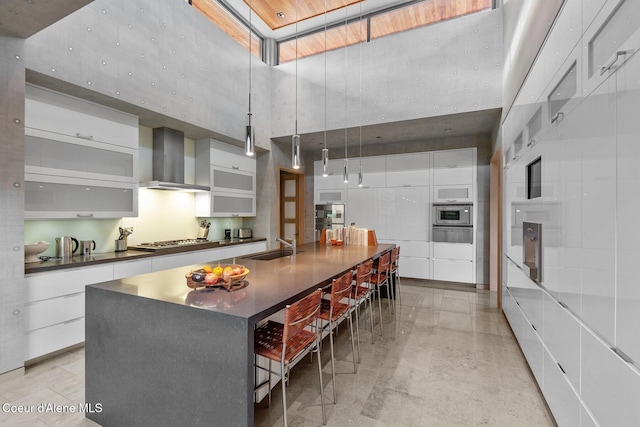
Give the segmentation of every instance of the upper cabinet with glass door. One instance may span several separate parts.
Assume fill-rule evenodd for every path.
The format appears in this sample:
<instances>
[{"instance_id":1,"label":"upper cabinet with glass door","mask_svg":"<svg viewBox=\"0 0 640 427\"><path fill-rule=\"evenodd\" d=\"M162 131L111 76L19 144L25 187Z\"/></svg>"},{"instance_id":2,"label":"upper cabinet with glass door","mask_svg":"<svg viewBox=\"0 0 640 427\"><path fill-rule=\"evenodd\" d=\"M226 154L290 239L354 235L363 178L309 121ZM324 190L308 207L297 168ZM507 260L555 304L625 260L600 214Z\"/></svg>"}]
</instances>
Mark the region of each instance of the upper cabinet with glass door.
<instances>
[{"instance_id":1,"label":"upper cabinet with glass door","mask_svg":"<svg viewBox=\"0 0 640 427\"><path fill-rule=\"evenodd\" d=\"M246 217L255 216L256 192L256 162L255 157L246 156L241 148L210 139L196 141L196 184L210 186L210 192L196 194L196 217Z\"/></svg>"},{"instance_id":2,"label":"upper cabinet with glass door","mask_svg":"<svg viewBox=\"0 0 640 427\"><path fill-rule=\"evenodd\" d=\"M592 92L600 83L614 72L640 48L640 5L640 1L634 0L609 0L602 8L583 35L583 50L585 57L583 65L584 97Z\"/></svg>"},{"instance_id":3,"label":"upper cabinet with glass door","mask_svg":"<svg viewBox=\"0 0 640 427\"><path fill-rule=\"evenodd\" d=\"M27 85L25 103L25 218L32 219L63 218L117 218L125 216L137 216L138 166L138 117L40 87Z\"/></svg>"}]
</instances>

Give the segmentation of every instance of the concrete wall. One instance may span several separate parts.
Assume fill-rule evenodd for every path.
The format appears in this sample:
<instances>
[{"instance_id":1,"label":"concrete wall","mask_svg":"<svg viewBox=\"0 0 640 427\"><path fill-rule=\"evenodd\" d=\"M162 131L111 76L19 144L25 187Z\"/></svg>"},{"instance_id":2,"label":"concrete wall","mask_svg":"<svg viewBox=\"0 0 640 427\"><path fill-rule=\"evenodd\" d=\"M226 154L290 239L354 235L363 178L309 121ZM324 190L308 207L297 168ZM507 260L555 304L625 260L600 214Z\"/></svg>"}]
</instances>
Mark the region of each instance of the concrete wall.
<instances>
[{"instance_id":1,"label":"concrete wall","mask_svg":"<svg viewBox=\"0 0 640 427\"><path fill-rule=\"evenodd\" d=\"M158 0L118 1L97 0L28 39L27 40L27 68L45 79L58 80L118 104L118 108L140 115L140 124L155 127L149 120L162 127L162 119L182 122L211 135L195 135L184 132L187 138L221 137L227 140L243 141L249 89L249 56L246 50L184 1ZM268 147L270 128L269 67L254 57L252 63L252 109L255 119L257 147Z\"/></svg>"},{"instance_id":2,"label":"concrete wall","mask_svg":"<svg viewBox=\"0 0 640 427\"><path fill-rule=\"evenodd\" d=\"M478 13L376 39L369 42L330 52L326 53L327 111L327 130L407 120L502 107L502 72L503 56L502 33L502 11L497 9ZM325 130L325 54L298 59L298 126L300 134ZM294 61L274 67L272 82L272 137L294 134L295 121L295 75L296 65Z\"/></svg>"},{"instance_id":3,"label":"concrete wall","mask_svg":"<svg viewBox=\"0 0 640 427\"><path fill-rule=\"evenodd\" d=\"M24 321L23 312L24 293L23 278L24 274L23 229L24 194L24 104L25 90L24 73L25 67L24 40L10 37L0 37L0 118L0 254L2 258L0 265L0 350L0 374L22 368L24 360L23 346L24 336Z\"/></svg>"}]
</instances>

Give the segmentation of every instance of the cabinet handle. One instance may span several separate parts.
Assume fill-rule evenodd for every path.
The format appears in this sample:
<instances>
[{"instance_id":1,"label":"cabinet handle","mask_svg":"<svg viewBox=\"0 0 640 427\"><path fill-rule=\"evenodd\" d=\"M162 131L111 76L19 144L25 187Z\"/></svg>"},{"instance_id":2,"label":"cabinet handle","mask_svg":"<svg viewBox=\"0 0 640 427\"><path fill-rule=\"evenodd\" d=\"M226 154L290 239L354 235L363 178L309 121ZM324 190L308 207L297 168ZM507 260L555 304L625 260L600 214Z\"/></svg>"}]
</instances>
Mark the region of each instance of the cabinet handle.
<instances>
[{"instance_id":1,"label":"cabinet handle","mask_svg":"<svg viewBox=\"0 0 640 427\"><path fill-rule=\"evenodd\" d=\"M79 321L83 319L82 317L80 318L78 318L63 322L64 326L65 325Z\"/></svg>"},{"instance_id":2,"label":"cabinet handle","mask_svg":"<svg viewBox=\"0 0 640 427\"><path fill-rule=\"evenodd\" d=\"M95 215L91 213L89 214L77 214L76 216L79 218L93 218L94 216Z\"/></svg>"},{"instance_id":3,"label":"cabinet handle","mask_svg":"<svg viewBox=\"0 0 640 427\"><path fill-rule=\"evenodd\" d=\"M236 213L237 214L233 214L230 216L234 217L238 217L240 215Z\"/></svg>"},{"instance_id":4,"label":"cabinet handle","mask_svg":"<svg viewBox=\"0 0 640 427\"><path fill-rule=\"evenodd\" d=\"M237 166L232 166L232 169L237 170L241 169Z\"/></svg>"},{"instance_id":5,"label":"cabinet handle","mask_svg":"<svg viewBox=\"0 0 640 427\"><path fill-rule=\"evenodd\" d=\"M629 356L622 352L619 348L615 347L611 347L611 350L617 355L624 361L631 364L633 363L633 361Z\"/></svg>"},{"instance_id":6,"label":"cabinet handle","mask_svg":"<svg viewBox=\"0 0 640 427\"><path fill-rule=\"evenodd\" d=\"M76 137L89 140L93 140L94 137L91 135L85 135L80 133L76 133Z\"/></svg>"},{"instance_id":7,"label":"cabinet handle","mask_svg":"<svg viewBox=\"0 0 640 427\"><path fill-rule=\"evenodd\" d=\"M531 139L527 144L527 148L528 147L536 143L536 140L535 139Z\"/></svg>"},{"instance_id":8,"label":"cabinet handle","mask_svg":"<svg viewBox=\"0 0 640 427\"><path fill-rule=\"evenodd\" d=\"M620 56L624 56L628 54L628 53L632 53L632 51L617 51L615 56L613 60L608 64L605 65L601 67L600 74L601 76L612 68L619 58Z\"/></svg>"},{"instance_id":9,"label":"cabinet handle","mask_svg":"<svg viewBox=\"0 0 640 427\"><path fill-rule=\"evenodd\" d=\"M563 368L560 363L557 363L557 364L559 368L562 372L562 373L566 375L566 373L564 369Z\"/></svg>"},{"instance_id":10,"label":"cabinet handle","mask_svg":"<svg viewBox=\"0 0 640 427\"><path fill-rule=\"evenodd\" d=\"M564 117L564 113L560 111L556 115L552 117L551 122L553 124L557 121L561 121Z\"/></svg>"},{"instance_id":11,"label":"cabinet handle","mask_svg":"<svg viewBox=\"0 0 640 427\"><path fill-rule=\"evenodd\" d=\"M455 199L448 199L447 202L456 202L459 200Z\"/></svg>"},{"instance_id":12,"label":"cabinet handle","mask_svg":"<svg viewBox=\"0 0 640 427\"><path fill-rule=\"evenodd\" d=\"M455 165L449 165L446 167L451 168L455 168L458 166L454 164Z\"/></svg>"},{"instance_id":13,"label":"cabinet handle","mask_svg":"<svg viewBox=\"0 0 640 427\"><path fill-rule=\"evenodd\" d=\"M409 184L404 184L401 186L406 187L411 187L411 185Z\"/></svg>"}]
</instances>

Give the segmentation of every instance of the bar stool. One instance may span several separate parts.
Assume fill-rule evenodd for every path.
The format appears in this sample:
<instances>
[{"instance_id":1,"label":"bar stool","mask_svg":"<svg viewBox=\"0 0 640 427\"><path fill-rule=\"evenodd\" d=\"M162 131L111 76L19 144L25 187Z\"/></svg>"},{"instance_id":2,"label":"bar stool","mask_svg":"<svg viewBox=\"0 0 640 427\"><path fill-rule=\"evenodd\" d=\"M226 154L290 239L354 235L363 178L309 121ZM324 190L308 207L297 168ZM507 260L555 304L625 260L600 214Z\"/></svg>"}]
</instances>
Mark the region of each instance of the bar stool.
<instances>
[{"instance_id":1,"label":"bar stool","mask_svg":"<svg viewBox=\"0 0 640 427\"><path fill-rule=\"evenodd\" d=\"M366 308L366 302L369 301L369 309L371 325L371 342L374 343L374 328L372 302L372 295L374 290L373 286L369 283L372 272L373 260L370 259L357 266L355 277L355 283L353 283L352 288L351 298L353 302L353 309L356 315L356 329L358 361L360 362L360 349L359 316L360 306L364 303Z\"/></svg>"},{"instance_id":2,"label":"bar stool","mask_svg":"<svg viewBox=\"0 0 640 427\"><path fill-rule=\"evenodd\" d=\"M319 315L320 320L326 322L322 327L322 331L328 330L330 341L332 377L333 381L333 390L334 404L337 400L335 376L335 359L334 354L333 331L343 319L348 319L349 323L351 338L353 361L354 373L356 373L356 358L350 300L353 272L349 271L337 279L333 279L331 287L331 295L330 300L324 299L321 300L321 307ZM342 302L346 298L347 303Z\"/></svg>"},{"instance_id":3,"label":"bar stool","mask_svg":"<svg viewBox=\"0 0 640 427\"><path fill-rule=\"evenodd\" d=\"M255 387L254 392L265 385L269 385L269 404L271 400L271 373L278 375L282 378L282 395L284 426L287 427L286 383L288 379L289 368L311 351L317 352L323 423L326 424L322 376L320 345L320 329L318 323L322 293L322 289L318 289L312 293L285 308L285 320L284 324L272 321L263 324L254 331L254 354L265 357L269 360L269 368L264 368L255 363L255 368L264 370L269 373L269 379ZM280 362L280 373L271 369L271 361ZM306 329L310 327L313 331Z\"/></svg>"},{"instance_id":4,"label":"bar stool","mask_svg":"<svg viewBox=\"0 0 640 427\"><path fill-rule=\"evenodd\" d=\"M381 297L380 291L382 287L387 287L387 295L390 296L389 275L390 256L390 252L387 252L379 258L377 269L371 276L370 283L375 286L378 297L378 301L380 317L381 332L382 334L382 320ZM391 305L391 299L388 297L389 309L390 315L392 310Z\"/></svg>"},{"instance_id":5,"label":"bar stool","mask_svg":"<svg viewBox=\"0 0 640 427\"><path fill-rule=\"evenodd\" d=\"M393 290L394 302L397 293L398 300L401 306L402 304L401 300L400 283L400 277L398 268L399 264L400 247L397 246L391 250L390 268L390 275L392 279L393 285Z\"/></svg>"}]
</instances>

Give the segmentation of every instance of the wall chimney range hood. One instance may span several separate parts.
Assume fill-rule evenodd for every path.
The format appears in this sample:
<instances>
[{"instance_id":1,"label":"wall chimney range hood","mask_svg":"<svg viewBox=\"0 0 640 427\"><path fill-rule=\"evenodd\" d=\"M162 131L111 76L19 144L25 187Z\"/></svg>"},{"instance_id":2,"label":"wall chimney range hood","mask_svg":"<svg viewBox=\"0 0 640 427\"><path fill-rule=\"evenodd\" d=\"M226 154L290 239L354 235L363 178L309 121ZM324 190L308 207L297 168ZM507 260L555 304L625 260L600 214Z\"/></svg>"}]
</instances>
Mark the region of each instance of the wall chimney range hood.
<instances>
[{"instance_id":1,"label":"wall chimney range hood","mask_svg":"<svg viewBox=\"0 0 640 427\"><path fill-rule=\"evenodd\" d=\"M148 182L140 183L140 187L152 189L189 192L205 192L210 191L210 187L201 185L189 184L184 184L184 132L169 128L162 127L153 129L153 169L152 174L153 180Z\"/></svg>"}]
</instances>

